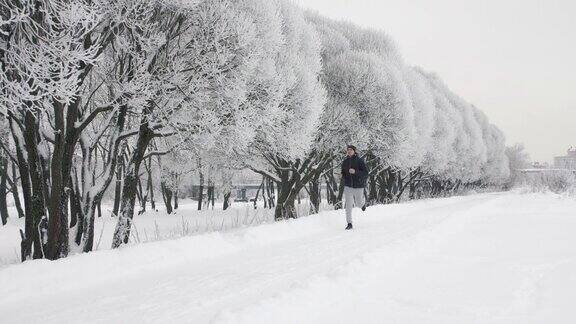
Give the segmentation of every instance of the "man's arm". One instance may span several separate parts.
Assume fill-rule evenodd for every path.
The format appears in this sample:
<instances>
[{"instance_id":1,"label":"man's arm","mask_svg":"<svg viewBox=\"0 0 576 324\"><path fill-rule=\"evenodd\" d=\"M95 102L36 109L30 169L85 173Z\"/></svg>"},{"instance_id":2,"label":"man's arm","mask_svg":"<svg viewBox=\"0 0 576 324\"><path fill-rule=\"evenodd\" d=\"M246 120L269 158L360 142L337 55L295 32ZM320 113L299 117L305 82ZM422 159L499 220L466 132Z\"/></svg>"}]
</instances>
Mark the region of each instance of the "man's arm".
<instances>
[{"instance_id":1,"label":"man's arm","mask_svg":"<svg viewBox=\"0 0 576 324\"><path fill-rule=\"evenodd\" d=\"M359 169L358 172L360 176L365 177L368 175L368 169L363 158L359 158L358 169Z\"/></svg>"}]
</instances>

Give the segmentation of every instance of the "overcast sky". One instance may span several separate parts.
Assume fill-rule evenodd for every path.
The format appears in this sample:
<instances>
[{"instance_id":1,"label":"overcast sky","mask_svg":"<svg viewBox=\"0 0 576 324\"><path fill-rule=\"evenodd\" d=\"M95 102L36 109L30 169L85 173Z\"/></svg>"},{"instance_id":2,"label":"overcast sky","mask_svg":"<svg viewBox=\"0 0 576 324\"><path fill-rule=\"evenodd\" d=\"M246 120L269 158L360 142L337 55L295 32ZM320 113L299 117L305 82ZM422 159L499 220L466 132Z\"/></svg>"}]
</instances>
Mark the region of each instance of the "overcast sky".
<instances>
[{"instance_id":1,"label":"overcast sky","mask_svg":"<svg viewBox=\"0 0 576 324\"><path fill-rule=\"evenodd\" d=\"M385 31L394 39L408 64L421 66L440 75L451 89L468 101L486 112L491 121L502 129L506 135L508 144L519 142L524 143L533 160L552 162L553 156L564 155L567 148L572 145L576 146L576 1L572 0L407 0L294 0L302 7L309 8L329 17L348 20L357 24Z\"/></svg>"}]
</instances>

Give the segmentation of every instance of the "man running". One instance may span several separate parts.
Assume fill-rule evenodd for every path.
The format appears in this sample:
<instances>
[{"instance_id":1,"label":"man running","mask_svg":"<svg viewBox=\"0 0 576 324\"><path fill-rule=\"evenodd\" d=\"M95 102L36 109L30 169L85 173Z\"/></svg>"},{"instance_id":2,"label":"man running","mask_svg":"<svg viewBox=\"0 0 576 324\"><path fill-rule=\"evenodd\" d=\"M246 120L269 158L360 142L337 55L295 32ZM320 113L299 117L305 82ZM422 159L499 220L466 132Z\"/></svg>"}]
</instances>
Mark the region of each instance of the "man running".
<instances>
[{"instance_id":1,"label":"man running","mask_svg":"<svg viewBox=\"0 0 576 324\"><path fill-rule=\"evenodd\" d=\"M364 188L366 184L366 180L368 173L364 160L357 155L356 148L354 145L347 145L347 155L342 164L341 170L344 181L344 188L345 204L347 225L346 230L350 230L353 228L352 221L352 210L354 206L361 207L363 212L365 209L364 192Z\"/></svg>"}]
</instances>

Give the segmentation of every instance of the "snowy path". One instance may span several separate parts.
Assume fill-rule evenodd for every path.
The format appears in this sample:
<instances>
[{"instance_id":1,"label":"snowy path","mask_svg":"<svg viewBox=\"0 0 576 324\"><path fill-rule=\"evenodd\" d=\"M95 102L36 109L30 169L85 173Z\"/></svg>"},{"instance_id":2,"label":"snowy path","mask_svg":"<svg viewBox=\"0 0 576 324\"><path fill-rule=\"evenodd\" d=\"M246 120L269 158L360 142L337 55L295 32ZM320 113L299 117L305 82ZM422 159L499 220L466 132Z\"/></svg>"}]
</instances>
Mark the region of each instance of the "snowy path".
<instances>
[{"instance_id":1,"label":"snowy path","mask_svg":"<svg viewBox=\"0 0 576 324\"><path fill-rule=\"evenodd\" d=\"M74 322L127 323L156 322L213 323L575 323L576 316L572 306L576 293L576 201L550 195L532 194L496 193L423 201L406 204L370 207L365 214L355 209L356 229L345 233L342 211L329 212L295 221L266 225L220 234L216 233L167 241L143 244L116 251L100 251L55 262L41 261L12 266L0 270L0 323L70 323Z\"/></svg>"}]
</instances>

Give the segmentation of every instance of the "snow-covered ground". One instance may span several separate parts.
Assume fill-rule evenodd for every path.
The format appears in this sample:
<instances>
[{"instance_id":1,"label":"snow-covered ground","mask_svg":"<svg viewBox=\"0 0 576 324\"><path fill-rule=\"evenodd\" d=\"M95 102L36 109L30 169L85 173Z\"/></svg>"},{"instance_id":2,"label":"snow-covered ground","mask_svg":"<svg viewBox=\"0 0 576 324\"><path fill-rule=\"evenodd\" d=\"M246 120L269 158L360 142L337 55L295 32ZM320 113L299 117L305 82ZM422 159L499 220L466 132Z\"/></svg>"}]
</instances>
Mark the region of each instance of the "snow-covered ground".
<instances>
[{"instance_id":1,"label":"snow-covered ground","mask_svg":"<svg viewBox=\"0 0 576 324\"><path fill-rule=\"evenodd\" d=\"M221 203L217 203L213 210L211 207L200 211L197 210L197 201L186 199L181 199L179 209L172 214L167 214L163 203L158 203L156 211L151 210L149 205L147 211L141 215L135 215L133 222L134 226L131 232L130 244L138 244L144 242L156 241L217 231L228 231L235 228L250 226L255 226L260 224L274 221L274 209L264 209L262 201L258 202L258 209L253 209L253 202L247 203L241 202L233 203L229 209L223 212ZM9 264L19 263L21 259L20 252L20 237L19 230L24 228L24 218L10 217L6 226L0 226L0 269ZM112 204L102 204L102 217L95 218L95 237L94 250L106 250L111 248L113 233L117 222L117 218L112 217ZM297 207L299 215L308 215L309 211L308 205L304 199ZM11 201L9 209L10 215L18 215ZM321 209L327 209L332 207L322 203Z\"/></svg>"},{"instance_id":2,"label":"snow-covered ground","mask_svg":"<svg viewBox=\"0 0 576 324\"><path fill-rule=\"evenodd\" d=\"M355 210L355 230L345 232L342 211L331 211L296 220L135 245L116 250L105 250L74 256L54 262L39 260L0 268L0 322L7 323L340 323L576 323L576 201L550 194L491 193L371 207L365 213Z\"/></svg>"}]
</instances>

